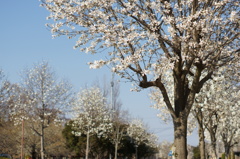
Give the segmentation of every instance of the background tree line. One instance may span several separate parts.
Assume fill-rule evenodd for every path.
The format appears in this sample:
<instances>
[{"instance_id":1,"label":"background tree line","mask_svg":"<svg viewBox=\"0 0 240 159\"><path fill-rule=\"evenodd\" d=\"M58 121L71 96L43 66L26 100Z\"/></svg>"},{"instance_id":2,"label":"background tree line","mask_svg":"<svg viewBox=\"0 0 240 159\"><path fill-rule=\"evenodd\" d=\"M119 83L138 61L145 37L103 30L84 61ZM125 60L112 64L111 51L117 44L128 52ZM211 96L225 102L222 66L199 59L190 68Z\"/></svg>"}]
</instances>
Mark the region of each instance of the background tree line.
<instances>
[{"instance_id":1,"label":"background tree line","mask_svg":"<svg viewBox=\"0 0 240 159\"><path fill-rule=\"evenodd\" d=\"M74 92L70 83L66 80L59 80L53 70L46 61L40 63L34 64L32 68L24 70L21 74L22 83L11 83L4 75L3 71L0 72L1 89L0 118L1 135L0 139L1 141L0 148L1 152L10 154L14 157L20 158L22 150L25 157L38 158L44 158L52 156L77 156L94 158L98 158L127 156L131 157L136 155L136 150L139 150L137 154L139 157L150 156L156 153L157 141L156 137L149 132L144 124L140 120L141 126L135 124L131 122L129 113L121 109L121 103L119 97L118 85L115 85L113 93L115 94L114 101L110 102L109 92L108 88L101 88L96 85L82 90L78 93ZM134 127L138 128L141 134L133 133Z\"/></svg>"},{"instance_id":2,"label":"background tree line","mask_svg":"<svg viewBox=\"0 0 240 159\"><path fill-rule=\"evenodd\" d=\"M157 152L156 136L147 131L147 127L141 121L137 120L131 121L128 112L121 109L121 102L119 98L119 86L115 85L113 93L114 98L112 99L109 94L109 88L99 88L99 83L83 89L77 93L74 93L70 84L66 81L58 80L54 72L47 62L37 63L33 68L25 70L22 74L23 83L11 83L1 70L0 74L1 84L1 107L0 137L1 141L0 150L4 152L20 158L23 132L22 127L24 121L24 154L33 158L44 156L65 156L66 154L70 156L87 156L97 158L107 157L111 156L115 158L123 156L150 156ZM190 131L198 127L199 133L199 146L192 150L196 153L196 158L198 151L201 159L211 156L220 157L219 150L227 156L230 156L232 149L239 141L239 88L237 70L227 67L203 87L203 92L209 92L198 95L192 111L189 118L188 126ZM166 149L164 156L166 156L171 148L168 143L157 148L161 150ZM158 102L154 96L158 96L153 89L150 96L153 101ZM162 118L167 121L166 113ZM164 112L163 108L159 109Z\"/></svg>"}]
</instances>

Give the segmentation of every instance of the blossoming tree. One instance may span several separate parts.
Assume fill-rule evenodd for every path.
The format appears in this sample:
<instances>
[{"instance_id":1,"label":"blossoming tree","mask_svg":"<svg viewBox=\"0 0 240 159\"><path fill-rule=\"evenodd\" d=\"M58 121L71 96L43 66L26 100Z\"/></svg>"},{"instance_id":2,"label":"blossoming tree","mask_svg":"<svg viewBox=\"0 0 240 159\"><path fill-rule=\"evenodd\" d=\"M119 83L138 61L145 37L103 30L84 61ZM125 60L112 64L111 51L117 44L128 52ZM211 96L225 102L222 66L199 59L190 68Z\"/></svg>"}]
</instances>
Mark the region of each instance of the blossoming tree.
<instances>
[{"instance_id":1,"label":"blossoming tree","mask_svg":"<svg viewBox=\"0 0 240 159\"><path fill-rule=\"evenodd\" d=\"M65 81L58 81L54 73L48 63L44 61L34 65L33 69L27 69L22 75L21 73L23 82L19 92L18 98L15 102L15 111L13 111L12 115L17 114L21 112L20 119L27 119L31 125L31 129L40 137L41 141L41 158L44 159L45 155L44 142L44 138L45 130L49 125L51 123L58 122L56 121L61 120L67 107L71 100L71 85ZM16 122L18 120L16 116L15 118Z\"/></svg>"},{"instance_id":2,"label":"blossoming tree","mask_svg":"<svg viewBox=\"0 0 240 159\"><path fill-rule=\"evenodd\" d=\"M229 157L230 153L230 151L235 145L239 144L240 138L240 126L239 122L240 116L240 88L239 84L236 86L229 86L229 84L226 84L223 90L224 90L224 94L225 96L221 101L219 105L219 106L222 110L220 114L220 116L218 128L218 137L223 143L226 156L227 157Z\"/></svg>"},{"instance_id":3,"label":"blossoming tree","mask_svg":"<svg viewBox=\"0 0 240 159\"><path fill-rule=\"evenodd\" d=\"M163 98L163 102L166 106L171 115L174 126L174 140L177 158L184 159L187 157L187 143L186 139L187 129L187 120L194 101L195 95L199 92L206 81L210 79L215 70L222 66L239 59L239 13L239 2L235 0L158 0L61 0L42 0L42 5L52 13L48 18L53 20L53 24L48 24L54 36L67 35L69 38L78 37L75 48L81 47L81 51L83 51L95 54L99 53L106 54L107 59L101 59L89 63L91 68L99 68L104 65L114 63L112 70L117 73L122 77L134 82L141 88L157 87L162 94L158 98ZM173 83L169 83L165 75L169 71L173 79ZM168 93L172 91L174 100L170 101ZM173 85L173 90L167 90L168 85Z\"/></svg>"},{"instance_id":4,"label":"blossoming tree","mask_svg":"<svg viewBox=\"0 0 240 159\"><path fill-rule=\"evenodd\" d=\"M136 149L136 159L138 158L138 153L137 149L140 144L144 144L143 143L152 147L158 147L156 146L157 140L157 136L154 134L147 132L147 131L141 120L134 119L129 125L127 129L127 133L132 139L135 145Z\"/></svg>"},{"instance_id":5,"label":"blossoming tree","mask_svg":"<svg viewBox=\"0 0 240 159\"><path fill-rule=\"evenodd\" d=\"M74 110L75 117L72 124L73 128L74 129L73 134L77 136L86 135L87 139L86 146L86 154L85 158L88 159L89 149L89 140L90 136L95 135L99 137L106 137L108 132L110 131L112 126L111 122L110 115L107 109L106 100L101 92L102 91L98 88L93 87L91 88L85 89L80 92L77 96L77 98L75 102L73 110Z\"/></svg>"},{"instance_id":6,"label":"blossoming tree","mask_svg":"<svg viewBox=\"0 0 240 159\"><path fill-rule=\"evenodd\" d=\"M206 157L204 156L205 142L204 144L206 129L208 133L207 136L211 142L211 146L212 150L211 151L212 157L217 158L217 154L216 149L217 145L217 141L223 141L226 148L226 155L230 154L229 153L229 149L235 144L234 139L235 141L238 135L237 130L239 126L236 122L236 118L239 118L237 112L239 109L239 82L238 71L239 73L239 66L237 65L227 67L222 67L217 74L213 78L213 80L207 82L200 92L196 97L194 105L192 111L195 115L197 119L199 128L199 145L201 154L201 158L203 159Z\"/></svg>"},{"instance_id":7,"label":"blossoming tree","mask_svg":"<svg viewBox=\"0 0 240 159\"><path fill-rule=\"evenodd\" d=\"M8 104L7 103L9 99L9 94L10 84L7 80L2 69L0 67L0 126L1 124L4 119L4 118L8 118L6 116L8 108L7 107Z\"/></svg>"}]
</instances>

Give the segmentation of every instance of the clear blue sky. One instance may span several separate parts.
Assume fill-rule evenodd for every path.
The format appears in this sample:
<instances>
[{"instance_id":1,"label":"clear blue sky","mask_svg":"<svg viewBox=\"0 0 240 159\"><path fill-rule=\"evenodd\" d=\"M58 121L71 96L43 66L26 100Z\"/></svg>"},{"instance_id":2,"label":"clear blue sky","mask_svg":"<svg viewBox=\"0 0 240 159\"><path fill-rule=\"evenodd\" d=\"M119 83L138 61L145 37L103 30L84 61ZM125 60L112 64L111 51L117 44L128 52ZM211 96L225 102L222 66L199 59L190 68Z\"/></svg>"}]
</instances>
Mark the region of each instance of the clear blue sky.
<instances>
[{"instance_id":1,"label":"clear blue sky","mask_svg":"<svg viewBox=\"0 0 240 159\"><path fill-rule=\"evenodd\" d=\"M0 0L0 18L1 22L0 29L0 66L8 77L11 82L20 82L20 78L19 73L26 67L32 67L33 63L40 62L43 60L48 61L59 77L66 78L73 84L76 89L79 89L87 84L91 85L95 80L103 81L104 75L108 81L111 79L111 74L109 69L105 67L105 68L95 70L89 69L87 62L93 61L94 57L73 49L75 42L74 40L68 40L67 37L63 37L52 39L51 33L45 26L45 24L50 21L45 20L49 13L46 9L39 6L40 2L37 0ZM121 82L120 98L123 104L123 108L129 110L130 114L134 117L142 119L149 127L150 131L156 133L159 137L159 141L167 140L168 141L173 141L173 131L172 124L166 125L158 118L156 117L157 111L150 107L151 103L147 95L150 90L145 90L141 92L130 92L131 84ZM192 145L198 145L198 139L196 133L188 138L188 143Z\"/></svg>"}]
</instances>

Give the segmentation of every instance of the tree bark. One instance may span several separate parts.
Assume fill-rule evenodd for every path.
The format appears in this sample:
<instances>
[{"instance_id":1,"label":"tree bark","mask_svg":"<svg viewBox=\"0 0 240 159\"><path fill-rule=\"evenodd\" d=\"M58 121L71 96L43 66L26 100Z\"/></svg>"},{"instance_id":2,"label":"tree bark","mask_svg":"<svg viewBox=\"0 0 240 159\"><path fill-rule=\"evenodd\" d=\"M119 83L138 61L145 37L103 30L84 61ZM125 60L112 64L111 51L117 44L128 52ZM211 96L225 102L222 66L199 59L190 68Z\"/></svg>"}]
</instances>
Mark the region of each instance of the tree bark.
<instances>
[{"instance_id":1,"label":"tree bark","mask_svg":"<svg viewBox=\"0 0 240 159\"><path fill-rule=\"evenodd\" d=\"M87 133L87 137L86 150L86 154L85 159L88 159L89 149L89 129Z\"/></svg>"},{"instance_id":2,"label":"tree bark","mask_svg":"<svg viewBox=\"0 0 240 159\"><path fill-rule=\"evenodd\" d=\"M181 58L175 63L173 71L174 87L173 94L174 92L174 103L171 103L167 90L164 84L161 79L161 75L154 81L147 81L147 77L143 76L143 80L140 82L139 86L143 88L153 87L154 86L158 87L162 94L164 101L173 120L174 130L174 146L176 147L175 158L178 159L187 159L187 120L193 104L195 97L196 93L198 93L205 82L211 77L211 73L208 73L205 77L200 80L201 74L204 68L204 66L201 61L194 63L197 68L193 76L192 84L188 81L186 70L182 70L182 63Z\"/></svg>"},{"instance_id":3,"label":"tree bark","mask_svg":"<svg viewBox=\"0 0 240 159\"><path fill-rule=\"evenodd\" d=\"M116 134L115 147L115 154L114 159L117 159L118 148L119 136L119 125L117 125L116 128Z\"/></svg>"},{"instance_id":4,"label":"tree bark","mask_svg":"<svg viewBox=\"0 0 240 159\"><path fill-rule=\"evenodd\" d=\"M115 155L114 159L117 159L118 147L118 140L115 144Z\"/></svg>"},{"instance_id":5,"label":"tree bark","mask_svg":"<svg viewBox=\"0 0 240 159\"><path fill-rule=\"evenodd\" d=\"M180 117L175 119L174 120L174 146L176 147L175 151L173 155L174 155L175 159L187 159L187 120L182 117Z\"/></svg>"},{"instance_id":6,"label":"tree bark","mask_svg":"<svg viewBox=\"0 0 240 159\"><path fill-rule=\"evenodd\" d=\"M41 159L44 159L45 155L44 148L44 125L42 122L41 127Z\"/></svg>"},{"instance_id":7,"label":"tree bark","mask_svg":"<svg viewBox=\"0 0 240 159\"><path fill-rule=\"evenodd\" d=\"M201 107L196 106L199 107L195 110L194 111L195 118L197 119L198 124L198 128L199 142L200 158L203 159L207 158L205 156L206 153L205 150L205 140L203 120L204 120L203 117L203 116L202 112Z\"/></svg>"},{"instance_id":8,"label":"tree bark","mask_svg":"<svg viewBox=\"0 0 240 159\"><path fill-rule=\"evenodd\" d=\"M204 142L205 139L203 127L199 125L199 131L198 129L199 133L198 131L199 137L199 145L200 155L201 159L205 159L205 140Z\"/></svg>"},{"instance_id":9,"label":"tree bark","mask_svg":"<svg viewBox=\"0 0 240 159\"><path fill-rule=\"evenodd\" d=\"M211 138L211 143L212 153L212 157L213 159L217 159L216 145L216 139L215 135L210 134Z\"/></svg>"}]
</instances>

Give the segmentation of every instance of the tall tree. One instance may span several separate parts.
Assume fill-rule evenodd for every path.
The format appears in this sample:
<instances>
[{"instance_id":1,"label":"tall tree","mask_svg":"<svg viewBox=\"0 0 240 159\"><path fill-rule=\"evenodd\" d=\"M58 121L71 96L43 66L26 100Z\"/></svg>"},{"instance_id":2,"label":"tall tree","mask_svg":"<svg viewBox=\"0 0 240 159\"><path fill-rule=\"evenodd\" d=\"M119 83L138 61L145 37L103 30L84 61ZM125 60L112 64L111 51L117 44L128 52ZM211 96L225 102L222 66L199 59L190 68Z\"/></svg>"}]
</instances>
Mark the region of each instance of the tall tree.
<instances>
[{"instance_id":1,"label":"tall tree","mask_svg":"<svg viewBox=\"0 0 240 159\"><path fill-rule=\"evenodd\" d=\"M71 98L71 86L68 82L63 80L61 81L57 79L54 72L49 65L48 62L43 61L43 62L34 65L33 69L27 69L22 74L23 83L22 84L22 91L16 104L16 110L21 110L25 119L31 119L28 122L32 121L31 128L36 134L40 136L41 146L41 158L44 159L45 155L45 150L44 145L45 147L44 138L45 130L49 125L49 124L57 121L63 119L65 110L70 102Z\"/></svg>"},{"instance_id":2,"label":"tall tree","mask_svg":"<svg viewBox=\"0 0 240 159\"><path fill-rule=\"evenodd\" d=\"M232 145L234 143L232 139L236 137L238 124L235 123L235 118L238 118L238 113L236 113L239 108L239 103L238 105L239 97L239 78L237 75L239 71L239 65L235 65L230 67L223 67L213 79L212 81L208 81L203 88L196 98L196 101L194 105L193 112L197 119L199 127L199 139L200 146L201 158L204 158L204 149L205 145L204 141L205 137L205 129L207 129L209 133L209 137L211 141L212 152L213 156L217 157L216 146L216 142L221 140L218 134L223 134L223 140L228 141L232 143L227 145ZM236 135L230 135L234 133ZM228 154L228 152L225 153Z\"/></svg>"},{"instance_id":3,"label":"tall tree","mask_svg":"<svg viewBox=\"0 0 240 159\"><path fill-rule=\"evenodd\" d=\"M77 136L86 135L87 139L86 146L86 153L85 158L88 159L89 153L89 142L90 136L95 135L99 137L107 137L106 133L111 129L112 125L110 121L110 115L107 109L107 105L106 100L103 95L100 89L95 87L85 89L80 92L77 96L77 98L74 105L74 111L76 116L72 124L74 130L73 133Z\"/></svg>"},{"instance_id":4,"label":"tall tree","mask_svg":"<svg viewBox=\"0 0 240 159\"><path fill-rule=\"evenodd\" d=\"M106 53L107 59L90 62L90 68L98 68L110 63L114 63L112 70L117 73L122 77L136 83L141 88L157 87L162 95L158 98L162 98L172 118L174 126L174 143L176 147L176 158L183 159L187 159L187 119L194 102L195 96L201 89L205 82L209 80L214 72L220 67L235 61L239 61L239 6L239 2L235 0L158 0L94 0L90 1L86 0L42 0L44 7L48 9L51 13L48 18L54 20L50 26L54 37L62 35L66 35L70 38L79 36L75 48L81 47L81 51L89 52L93 54L100 53ZM165 74L170 71L170 75L173 79L173 83L169 83ZM173 102L169 98L169 92L173 91ZM169 85L174 85L172 90L167 89Z\"/></svg>"},{"instance_id":5,"label":"tall tree","mask_svg":"<svg viewBox=\"0 0 240 159\"><path fill-rule=\"evenodd\" d=\"M11 119L11 112L12 108L14 105L14 98L15 92L13 91L13 87L17 86L12 84L8 81L8 80L4 73L4 72L0 67L0 131L0 140L1 142L0 147L0 151L3 152L7 152L11 155L13 155L19 153L19 149L18 148L20 144L19 135L19 127L15 126L14 123Z\"/></svg>"},{"instance_id":6,"label":"tall tree","mask_svg":"<svg viewBox=\"0 0 240 159\"><path fill-rule=\"evenodd\" d=\"M9 103L11 102L11 98L10 98L12 93L11 91L12 87L11 83L8 81L5 75L3 70L0 67L0 127L2 123L2 122L10 119L9 116L10 112L8 111L10 110L9 107Z\"/></svg>"}]
</instances>

